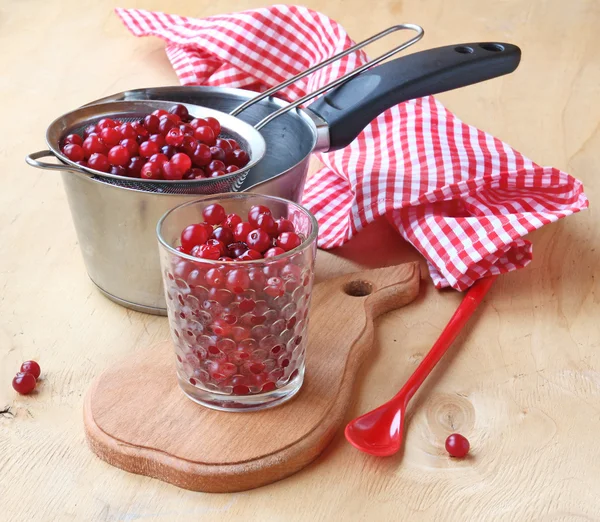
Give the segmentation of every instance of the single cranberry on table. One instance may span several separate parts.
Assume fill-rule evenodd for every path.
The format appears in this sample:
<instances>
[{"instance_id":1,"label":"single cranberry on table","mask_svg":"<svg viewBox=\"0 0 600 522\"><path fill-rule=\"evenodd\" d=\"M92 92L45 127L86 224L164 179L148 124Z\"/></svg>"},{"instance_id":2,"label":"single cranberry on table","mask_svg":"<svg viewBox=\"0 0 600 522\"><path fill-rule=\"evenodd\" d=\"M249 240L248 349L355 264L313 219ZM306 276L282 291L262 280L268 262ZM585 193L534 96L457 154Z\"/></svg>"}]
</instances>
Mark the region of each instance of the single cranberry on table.
<instances>
[{"instance_id":1,"label":"single cranberry on table","mask_svg":"<svg viewBox=\"0 0 600 522\"><path fill-rule=\"evenodd\" d=\"M468 440L462 435L455 433L447 437L445 444L445 448L451 457L460 458L464 458L468 453L470 449L470 444Z\"/></svg>"},{"instance_id":2,"label":"single cranberry on table","mask_svg":"<svg viewBox=\"0 0 600 522\"><path fill-rule=\"evenodd\" d=\"M19 372L14 376L12 383L13 388L21 395L26 395L30 393L35 389L36 385L36 377L32 373L24 372Z\"/></svg>"},{"instance_id":3,"label":"single cranberry on table","mask_svg":"<svg viewBox=\"0 0 600 522\"><path fill-rule=\"evenodd\" d=\"M20 372L26 373L30 373L34 376L36 380L40 378L41 370L40 365L36 361L30 360L23 363L20 368Z\"/></svg>"}]
</instances>

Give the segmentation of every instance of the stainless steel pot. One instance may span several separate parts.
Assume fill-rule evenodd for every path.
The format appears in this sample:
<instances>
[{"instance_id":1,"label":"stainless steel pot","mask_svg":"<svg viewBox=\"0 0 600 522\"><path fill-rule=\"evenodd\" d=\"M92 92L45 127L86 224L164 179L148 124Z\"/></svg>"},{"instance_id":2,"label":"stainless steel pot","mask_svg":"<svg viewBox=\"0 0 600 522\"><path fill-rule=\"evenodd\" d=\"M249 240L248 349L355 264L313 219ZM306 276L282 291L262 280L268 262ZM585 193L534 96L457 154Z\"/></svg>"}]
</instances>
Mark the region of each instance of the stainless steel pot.
<instances>
[{"instance_id":1,"label":"stainless steel pot","mask_svg":"<svg viewBox=\"0 0 600 522\"><path fill-rule=\"evenodd\" d=\"M240 189L300 201L312 152L339 149L350 143L378 114L401 102L475 83L515 71L520 59L520 50L514 45L501 43L476 43L450 46L419 52L372 68L337 87L305 109L298 109L284 113L260 130L267 145L267 152L261 161L251 169ZM110 185L82 173L63 172L62 177L87 269L92 280L106 296L125 306L140 311L164 315L166 311L154 231L159 218L168 210L183 202L199 198L195 195L153 193ZM256 93L234 89L202 87L165 87L152 89L141 89L117 94L92 103L126 100L164 100L194 104L230 113L242 103L256 97ZM252 104L237 117L253 125L289 104L269 97ZM39 168L47 168L37 160L47 152L29 155L27 162Z\"/></svg>"}]
</instances>

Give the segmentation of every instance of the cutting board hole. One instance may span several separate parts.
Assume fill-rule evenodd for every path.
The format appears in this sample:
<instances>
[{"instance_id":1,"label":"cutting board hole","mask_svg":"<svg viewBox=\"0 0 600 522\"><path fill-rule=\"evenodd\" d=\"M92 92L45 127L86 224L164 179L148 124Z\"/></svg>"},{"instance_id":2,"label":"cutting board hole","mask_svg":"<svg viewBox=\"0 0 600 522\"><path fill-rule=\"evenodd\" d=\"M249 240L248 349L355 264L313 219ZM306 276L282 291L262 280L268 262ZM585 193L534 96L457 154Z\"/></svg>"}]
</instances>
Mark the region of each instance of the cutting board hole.
<instances>
[{"instance_id":1,"label":"cutting board hole","mask_svg":"<svg viewBox=\"0 0 600 522\"><path fill-rule=\"evenodd\" d=\"M355 280L348 283L344 286L344 292L349 295L355 297L363 297L369 295L373 292L373 284L367 281Z\"/></svg>"},{"instance_id":2,"label":"cutting board hole","mask_svg":"<svg viewBox=\"0 0 600 522\"><path fill-rule=\"evenodd\" d=\"M482 43L478 45L485 50L493 52L500 52L504 51L504 46L501 45L496 43Z\"/></svg>"},{"instance_id":3,"label":"cutting board hole","mask_svg":"<svg viewBox=\"0 0 600 522\"><path fill-rule=\"evenodd\" d=\"M474 51L471 47L465 46L457 46L459 47L455 47L455 51L462 54L470 54L474 52Z\"/></svg>"}]
</instances>

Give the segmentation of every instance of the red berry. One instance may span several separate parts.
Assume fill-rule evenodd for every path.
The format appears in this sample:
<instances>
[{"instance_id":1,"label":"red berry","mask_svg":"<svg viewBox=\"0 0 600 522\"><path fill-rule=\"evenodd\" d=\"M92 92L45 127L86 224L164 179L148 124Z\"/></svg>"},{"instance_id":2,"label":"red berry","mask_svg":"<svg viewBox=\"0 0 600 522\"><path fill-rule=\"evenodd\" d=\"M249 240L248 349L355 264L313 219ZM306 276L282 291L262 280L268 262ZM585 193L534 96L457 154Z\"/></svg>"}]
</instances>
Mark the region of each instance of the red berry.
<instances>
[{"instance_id":1,"label":"red berry","mask_svg":"<svg viewBox=\"0 0 600 522\"><path fill-rule=\"evenodd\" d=\"M140 174L140 178L145 179L158 180L162 179L162 165L157 162L153 162L149 161L141 168Z\"/></svg>"},{"instance_id":2,"label":"red berry","mask_svg":"<svg viewBox=\"0 0 600 522\"><path fill-rule=\"evenodd\" d=\"M238 167L234 165L228 165L225 172L228 174L233 173L241 169Z\"/></svg>"},{"instance_id":3,"label":"red berry","mask_svg":"<svg viewBox=\"0 0 600 522\"><path fill-rule=\"evenodd\" d=\"M187 172L192 166L192 162L190 158L184 153L176 153L170 158L170 163L176 166L183 171L183 173Z\"/></svg>"},{"instance_id":4,"label":"red berry","mask_svg":"<svg viewBox=\"0 0 600 522\"><path fill-rule=\"evenodd\" d=\"M225 245L228 245L233 242L234 238L233 237L233 233L230 228L223 226L219 226L213 231L212 238L216 239Z\"/></svg>"},{"instance_id":5,"label":"red berry","mask_svg":"<svg viewBox=\"0 0 600 522\"><path fill-rule=\"evenodd\" d=\"M132 177L139 178L141 174L141 171L146 162L144 159L138 156L134 156L136 157L132 157L127 167L127 176Z\"/></svg>"},{"instance_id":6,"label":"red berry","mask_svg":"<svg viewBox=\"0 0 600 522\"><path fill-rule=\"evenodd\" d=\"M166 143L173 146L178 147L183 144L184 135L179 128L173 127L175 128L170 129L166 135L165 138Z\"/></svg>"},{"instance_id":7,"label":"red berry","mask_svg":"<svg viewBox=\"0 0 600 522\"><path fill-rule=\"evenodd\" d=\"M162 134L158 133L159 134L154 134L150 136L148 141L150 141L156 143L160 149L166 145L165 137Z\"/></svg>"},{"instance_id":8,"label":"red berry","mask_svg":"<svg viewBox=\"0 0 600 522\"><path fill-rule=\"evenodd\" d=\"M108 158L109 162L113 165L120 166L124 166L128 164L131 158L128 150L124 147L120 145L111 148L108 154Z\"/></svg>"},{"instance_id":9,"label":"red berry","mask_svg":"<svg viewBox=\"0 0 600 522\"><path fill-rule=\"evenodd\" d=\"M214 170L210 175L211 178L214 178L219 177L225 175L225 172L222 170Z\"/></svg>"},{"instance_id":10,"label":"red berry","mask_svg":"<svg viewBox=\"0 0 600 522\"><path fill-rule=\"evenodd\" d=\"M265 252L271 245L271 238L267 232L261 229L256 229L249 233L246 239L246 243L249 248L256 250L259 252Z\"/></svg>"},{"instance_id":11,"label":"red berry","mask_svg":"<svg viewBox=\"0 0 600 522\"><path fill-rule=\"evenodd\" d=\"M280 255L286 253L284 252L286 251L279 247L272 247L267 250L264 254L264 258L274 257L275 256Z\"/></svg>"},{"instance_id":12,"label":"red berry","mask_svg":"<svg viewBox=\"0 0 600 522\"><path fill-rule=\"evenodd\" d=\"M207 165L212 161L212 157L210 147L205 144L201 143L197 145L197 146L192 156L192 161L194 165L199 166L203 166Z\"/></svg>"},{"instance_id":13,"label":"red berry","mask_svg":"<svg viewBox=\"0 0 600 522\"><path fill-rule=\"evenodd\" d=\"M113 147L119 144L121 140L121 136L120 132L116 129L112 127L104 127L100 133L100 137L104 144L109 147Z\"/></svg>"},{"instance_id":14,"label":"red berry","mask_svg":"<svg viewBox=\"0 0 600 522\"><path fill-rule=\"evenodd\" d=\"M462 458L468 454L470 447L469 441L463 436L455 433L456 434L452 434L446 439L445 444L446 451L449 453L451 457Z\"/></svg>"},{"instance_id":15,"label":"red berry","mask_svg":"<svg viewBox=\"0 0 600 522\"><path fill-rule=\"evenodd\" d=\"M220 252L221 257L222 256L227 254L227 250L225 245L220 241L216 239L210 239L205 243L210 246L214 246L218 248Z\"/></svg>"},{"instance_id":16,"label":"red berry","mask_svg":"<svg viewBox=\"0 0 600 522\"><path fill-rule=\"evenodd\" d=\"M137 133L130 123L124 123L118 127L118 131L120 132L121 138L122 139L134 139L134 141L137 137Z\"/></svg>"},{"instance_id":17,"label":"red berry","mask_svg":"<svg viewBox=\"0 0 600 522\"><path fill-rule=\"evenodd\" d=\"M212 160L205 169L210 173L213 173L219 171L224 172L226 168L225 164L222 161L218 160Z\"/></svg>"},{"instance_id":18,"label":"red berry","mask_svg":"<svg viewBox=\"0 0 600 522\"><path fill-rule=\"evenodd\" d=\"M234 229L234 240L241 242L245 242L248 235L253 229L254 231L254 226L247 222L243 222L236 225Z\"/></svg>"},{"instance_id":19,"label":"red berry","mask_svg":"<svg viewBox=\"0 0 600 522\"><path fill-rule=\"evenodd\" d=\"M162 164L162 171L164 179L169 180L181 180L186 172L178 164L174 164L171 160L170 162Z\"/></svg>"},{"instance_id":20,"label":"red berry","mask_svg":"<svg viewBox=\"0 0 600 522\"><path fill-rule=\"evenodd\" d=\"M21 395L26 395L30 393L35 389L36 385L36 378L33 374L29 373L19 372L14 376L12 383L13 388Z\"/></svg>"},{"instance_id":21,"label":"red berry","mask_svg":"<svg viewBox=\"0 0 600 522\"><path fill-rule=\"evenodd\" d=\"M139 122L135 122L131 124L137 134L137 137L140 142L146 141L149 137L150 136L150 132L144 127L143 123Z\"/></svg>"},{"instance_id":22,"label":"red berry","mask_svg":"<svg viewBox=\"0 0 600 522\"><path fill-rule=\"evenodd\" d=\"M148 158L159 152L160 148L156 142L150 139L139 146L139 155L143 157Z\"/></svg>"},{"instance_id":23,"label":"red berry","mask_svg":"<svg viewBox=\"0 0 600 522\"><path fill-rule=\"evenodd\" d=\"M147 130L152 134L157 134L159 131L159 127L160 121L158 117L158 116L152 114L147 116L144 119L144 125Z\"/></svg>"},{"instance_id":24,"label":"red berry","mask_svg":"<svg viewBox=\"0 0 600 522\"><path fill-rule=\"evenodd\" d=\"M226 284L227 288L232 292L238 294L242 293L250 287L250 279L246 271L242 269L235 269L230 271L227 275L227 279Z\"/></svg>"},{"instance_id":25,"label":"red berry","mask_svg":"<svg viewBox=\"0 0 600 522\"><path fill-rule=\"evenodd\" d=\"M68 144L63 147L62 152L67 158L74 162L83 161L85 157L85 153L83 148L79 145L75 144Z\"/></svg>"},{"instance_id":26,"label":"red berry","mask_svg":"<svg viewBox=\"0 0 600 522\"><path fill-rule=\"evenodd\" d=\"M202 168L194 168L190 169L190 171L191 175L192 173L194 179L203 179L207 178L206 174Z\"/></svg>"},{"instance_id":27,"label":"red berry","mask_svg":"<svg viewBox=\"0 0 600 522\"><path fill-rule=\"evenodd\" d=\"M63 146L69 144L73 144L81 146L83 143L83 138L80 136L76 134L69 134L64 138L63 142Z\"/></svg>"},{"instance_id":28,"label":"red berry","mask_svg":"<svg viewBox=\"0 0 600 522\"><path fill-rule=\"evenodd\" d=\"M215 142L215 135L213 131L210 126L200 126L195 129L194 136L197 140L211 147Z\"/></svg>"},{"instance_id":29,"label":"red berry","mask_svg":"<svg viewBox=\"0 0 600 522\"><path fill-rule=\"evenodd\" d=\"M117 124L115 121L109 118L102 118L104 119L99 120L97 124L97 129L100 131L106 128L112 128L116 126Z\"/></svg>"},{"instance_id":30,"label":"red berry","mask_svg":"<svg viewBox=\"0 0 600 522\"><path fill-rule=\"evenodd\" d=\"M169 161L169 158L165 155L161 153L160 153L152 155L149 159L149 161L159 163L157 164L161 165L164 163Z\"/></svg>"},{"instance_id":31,"label":"red berry","mask_svg":"<svg viewBox=\"0 0 600 522\"><path fill-rule=\"evenodd\" d=\"M169 113L177 115L181 120L185 121L189 118L189 113L187 109L184 105L180 104L176 104L169 109Z\"/></svg>"},{"instance_id":32,"label":"red berry","mask_svg":"<svg viewBox=\"0 0 600 522\"><path fill-rule=\"evenodd\" d=\"M240 147L236 140L234 139L229 139L227 140L231 146L232 150L236 150L240 149Z\"/></svg>"},{"instance_id":33,"label":"red berry","mask_svg":"<svg viewBox=\"0 0 600 522\"><path fill-rule=\"evenodd\" d=\"M166 116L164 116L160 118L159 128L159 132L164 135L166 135L174 126L175 128L175 123L169 118Z\"/></svg>"},{"instance_id":34,"label":"red berry","mask_svg":"<svg viewBox=\"0 0 600 522\"><path fill-rule=\"evenodd\" d=\"M161 120L163 117L168 119L172 122L177 126L179 125L182 120L181 119L177 114L169 113L168 113L161 117Z\"/></svg>"},{"instance_id":35,"label":"red berry","mask_svg":"<svg viewBox=\"0 0 600 522\"><path fill-rule=\"evenodd\" d=\"M194 118L190 123L191 127L195 129L201 126L208 126L208 125L205 119L201 118Z\"/></svg>"},{"instance_id":36,"label":"red berry","mask_svg":"<svg viewBox=\"0 0 600 522\"><path fill-rule=\"evenodd\" d=\"M249 156L245 151L240 149L241 150L236 150L233 152L234 160L234 164L239 167L242 168L249 162Z\"/></svg>"},{"instance_id":37,"label":"red berry","mask_svg":"<svg viewBox=\"0 0 600 522\"><path fill-rule=\"evenodd\" d=\"M260 214L264 214L271 215L271 211L268 207L261 205L252 206L248 214L248 222L256 227L257 225L257 219Z\"/></svg>"},{"instance_id":38,"label":"red berry","mask_svg":"<svg viewBox=\"0 0 600 522\"><path fill-rule=\"evenodd\" d=\"M233 242L235 243L231 243L228 245L228 249L229 255L233 258L237 258L241 256L242 254L248 250L248 248L246 244L242 242Z\"/></svg>"},{"instance_id":39,"label":"red berry","mask_svg":"<svg viewBox=\"0 0 600 522\"><path fill-rule=\"evenodd\" d=\"M211 147L210 146L211 155L213 160L218 160L222 162L225 162L225 156L226 158L225 152L221 148L215 146Z\"/></svg>"},{"instance_id":40,"label":"red berry","mask_svg":"<svg viewBox=\"0 0 600 522\"><path fill-rule=\"evenodd\" d=\"M25 362L21 365L20 372L32 374L36 380L40 377L41 369L39 365L36 361L31 360Z\"/></svg>"},{"instance_id":41,"label":"red berry","mask_svg":"<svg viewBox=\"0 0 600 522\"><path fill-rule=\"evenodd\" d=\"M167 111L163 109L157 109L151 113L155 116L159 118L160 118L170 113Z\"/></svg>"},{"instance_id":42,"label":"red berry","mask_svg":"<svg viewBox=\"0 0 600 522\"><path fill-rule=\"evenodd\" d=\"M199 245L205 244L209 237L208 233L205 227L201 224L192 224L187 227L182 231L181 236L181 244L185 251L189 252L194 246Z\"/></svg>"},{"instance_id":43,"label":"red berry","mask_svg":"<svg viewBox=\"0 0 600 522\"><path fill-rule=\"evenodd\" d=\"M84 136L83 134L84 139L95 133L96 133L96 125L92 124L88 126L87 126L84 131Z\"/></svg>"},{"instance_id":44,"label":"red berry","mask_svg":"<svg viewBox=\"0 0 600 522\"><path fill-rule=\"evenodd\" d=\"M136 140L134 140L129 138L121 141L120 144L121 146L126 148L130 155L130 157L134 157L138 155L139 153L139 146Z\"/></svg>"},{"instance_id":45,"label":"red berry","mask_svg":"<svg viewBox=\"0 0 600 522\"><path fill-rule=\"evenodd\" d=\"M176 154L177 154L177 150L178 149L173 146L169 145L166 145L161 148L161 153L165 155L170 159Z\"/></svg>"},{"instance_id":46,"label":"red berry","mask_svg":"<svg viewBox=\"0 0 600 522\"><path fill-rule=\"evenodd\" d=\"M205 244L194 248L192 252L194 256L206 259L217 260L221 255L221 251L218 246Z\"/></svg>"},{"instance_id":47,"label":"red berry","mask_svg":"<svg viewBox=\"0 0 600 522\"><path fill-rule=\"evenodd\" d=\"M202 214L206 222L212 225L218 225L222 223L226 218L226 213L224 209L221 205L217 204L211 204L203 209Z\"/></svg>"},{"instance_id":48,"label":"red berry","mask_svg":"<svg viewBox=\"0 0 600 522\"><path fill-rule=\"evenodd\" d=\"M237 224L238 224L242 222L242 220L240 216L234 213L230 213L223 222L223 226L228 228L232 230L232 232Z\"/></svg>"},{"instance_id":49,"label":"red berry","mask_svg":"<svg viewBox=\"0 0 600 522\"><path fill-rule=\"evenodd\" d=\"M192 137L196 128L192 127L189 123L181 123L178 127L178 128L183 134Z\"/></svg>"},{"instance_id":50,"label":"red berry","mask_svg":"<svg viewBox=\"0 0 600 522\"><path fill-rule=\"evenodd\" d=\"M217 268L210 268L206 273L205 277L207 284L215 288L220 288L224 286L226 279L226 277L222 269Z\"/></svg>"},{"instance_id":51,"label":"red berry","mask_svg":"<svg viewBox=\"0 0 600 522\"><path fill-rule=\"evenodd\" d=\"M199 143L193 136L188 135L184 135L182 143L180 147L182 151L186 153L191 158L194 154Z\"/></svg>"},{"instance_id":52,"label":"red berry","mask_svg":"<svg viewBox=\"0 0 600 522\"><path fill-rule=\"evenodd\" d=\"M262 259L262 257L261 253L256 250L252 249L248 249L241 255L237 258L238 260L242 261L255 260Z\"/></svg>"},{"instance_id":53,"label":"red berry","mask_svg":"<svg viewBox=\"0 0 600 522\"><path fill-rule=\"evenodd\" d=\"M219 135L221 131L221 126L217 119L216 119L212 117L208 117L206 118L205 119L207 124L213 131L215 136Z\"/></svg>"},{"instance_id":54,"label":"red berry","mask_svg":"<svg viewBox=\"0 0 600 522\"><path fill-rule=\"evenodd\" d=\"M215 140L215 146L223 150L224 154L230 151L234 151L231 145L227 139L219 138Z\"/></svg>"},{"instance_id":55,"label":"red berry","mask_svg":"<svg viewBox=\"0 0 600 522\"><path fill-rule=\"evenodd\" d=\"M96 134L92 136L88 136L84 141L82 146L86 157L87 158L91 157L92 154L102 154L106 155L108 152L108 148L100 139Z\"/></svg>"},{"instance_id":56,"label":"red berry","mask_svg":"<svg viewBox=\"0 0 600 522\"><path fill-rule=\"evenodd\" d=\"M300 237L296 233L292 232L284 232L278 236L276 242L276 246L281 248L287 252L301 245L302 241Z\"/></svg>"},{"instance_id":57,"label":"red berry","mask_svg":"<svg viewBox=\"0 0 600 522\"><path fill-rule=\"evenodd\" d=\"M258 228L263 230L268 233L272 237L277 236L278 232L278 226L277 224L271 215L262 213L264 214L259 214L256 220L256 224Z\"/></svg>"},{"instance_id":58,"label":"red berry","mask_svg":"<svg viewBox=\"0 0 600 522\"><path fill-rule=\"evenodd\" d=\"M88 160L88 168L102 172L108 172L110 169L110 164L108 159L106 155L99 153L93 153Z\"/></svg>"},{"instance_id":59,"label":"red berry","mask_svg":"<svg viewBox=\"0 0 600 522\"><path fill-rule=\"evenodd\" d=\"M114 175L125 177L127 176L127 169L123 166L112 165L109 172Z\"/></svg>"},{"instance_id":60,"label":"red berry","mask_svg":"<svg viewBox=\"0 0 600 522\"><path fill-rule=\"evenodd\" d=\"M278 234L282 234L284 232L295 232L295 230L294 226L291 221L285 218L281 218L276 220L277 226L278 227L277 232Z\"/></svg>"}]
</instances>

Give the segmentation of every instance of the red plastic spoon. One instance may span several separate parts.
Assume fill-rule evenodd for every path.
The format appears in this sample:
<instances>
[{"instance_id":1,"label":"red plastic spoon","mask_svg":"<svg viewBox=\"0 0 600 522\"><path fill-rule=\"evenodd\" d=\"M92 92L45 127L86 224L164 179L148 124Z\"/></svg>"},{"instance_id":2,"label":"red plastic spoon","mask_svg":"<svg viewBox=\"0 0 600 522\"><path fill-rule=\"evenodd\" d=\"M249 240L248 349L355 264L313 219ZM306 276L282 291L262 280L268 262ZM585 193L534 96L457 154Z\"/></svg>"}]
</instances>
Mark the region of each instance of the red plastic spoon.
<instances>
[{"instance_id":1,"label":"red plastic spoon","mask_svg":"<svg viewBox=\"0 0 600 522\"><path fill-rule=\"evenodd\" d=\"M479 279L468 291L447 325L434 345L402 388L391 400L375 409L353 420L346 426L345 433L346 438L353 446L362 451L377 456L390 456L399 451L402 443L402 433L405 414L408 403L453 342L463 327L474 312L488 291L497 276Z\"/></svg>"}]
</instances>

